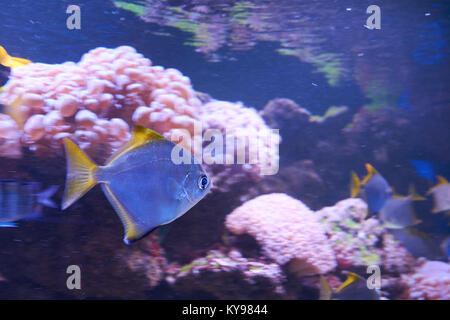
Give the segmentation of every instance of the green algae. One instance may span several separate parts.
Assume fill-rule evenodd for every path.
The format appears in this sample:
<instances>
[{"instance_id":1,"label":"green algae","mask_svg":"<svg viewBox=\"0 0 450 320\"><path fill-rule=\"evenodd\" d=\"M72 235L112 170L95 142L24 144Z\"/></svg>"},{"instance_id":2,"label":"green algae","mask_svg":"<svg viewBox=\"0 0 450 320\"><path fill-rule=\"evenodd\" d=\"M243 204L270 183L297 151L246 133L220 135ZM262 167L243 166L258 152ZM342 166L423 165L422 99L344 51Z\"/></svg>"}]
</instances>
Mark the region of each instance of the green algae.
<instances>
[{"instance_id":1,"label":"green algae","mask_svg":"<svg viewBox=\"0 0 450 320\"><path fill-rule=\"evenodd\" d=\"M146 6L141 4L134 3L122 1L115 1L113 2L116 7L122 9L129 11L135 14L139 17L145 14L146 10Z\"/></svg>"}]
</instances>

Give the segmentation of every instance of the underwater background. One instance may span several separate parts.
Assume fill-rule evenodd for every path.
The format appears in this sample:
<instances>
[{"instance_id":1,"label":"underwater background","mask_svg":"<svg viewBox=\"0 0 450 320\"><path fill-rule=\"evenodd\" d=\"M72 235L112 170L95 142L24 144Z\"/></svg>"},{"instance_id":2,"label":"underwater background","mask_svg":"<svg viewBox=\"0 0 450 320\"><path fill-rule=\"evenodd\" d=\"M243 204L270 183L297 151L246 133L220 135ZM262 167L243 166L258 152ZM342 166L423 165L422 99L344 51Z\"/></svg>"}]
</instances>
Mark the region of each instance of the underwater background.
<instances>
[{"instance_id":1,"label":"underwater background","mask_svg":"<svg viewBox=\"0 0 450 320\"><path fill-rule=\"evenodd\" d=\"M0 96L3 111L0 115L0 222L9 222L14 210L16 226L0 228L0 299L319 299L327 288L332 293L326 298L355 299L345 288L363 298L402 299L450 299L449 233L450 187L450 68L449 28L450 3L446 1L297 1L293 0L237 1L233 0L43 1L5 1L0 12L1 44L11 57L29 59L33 63L11 68ZM196 120L224 134L240 133L246 151L252 153L246 138L275 135L280 145L263 142L257 163L204 165L214 184L204 199L181 217L129 246L122 243L123 231L118 216L98 186L66 210L59 209L67 176L63 140L69 137L100 165L130 139L132 124L147 127L169 137L181 128L193 133ZM24 201L37 193L30 183L39 182L39 190L60 186L53 198L58 208L40 203L40 215L29 217ZM370 276L367 266L379 266L382 282L375 295L365 286L357 286L357 281ZM81 269L81 289L68 289L66 269L73 264ZM367 7L376 4L381 10L381 29L369 29ZM69 5L78 5L81 13L81 29L68 29ZM377 195L387 190L372 179L378 175L392 188L376 212L371 212ZM267 162L280 164L276 174L262 174ZM349 275L358 275L350 285L339 288ZM404 199L400 207L387 206L397 199ZM7 59L2 57L1 64L9 69Z\"/></svg>"}]
</instances>

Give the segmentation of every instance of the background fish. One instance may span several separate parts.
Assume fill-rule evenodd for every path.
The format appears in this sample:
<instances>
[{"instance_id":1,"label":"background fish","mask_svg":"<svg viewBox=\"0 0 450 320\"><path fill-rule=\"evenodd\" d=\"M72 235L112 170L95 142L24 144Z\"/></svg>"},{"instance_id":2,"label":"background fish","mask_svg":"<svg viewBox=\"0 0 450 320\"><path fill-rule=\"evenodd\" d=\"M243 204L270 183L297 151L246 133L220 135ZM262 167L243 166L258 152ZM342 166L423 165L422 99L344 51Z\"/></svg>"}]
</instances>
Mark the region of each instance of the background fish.
<instances>
[{"instance_id":1,"label":"background fish","mask_svg":"<svg viewBox=\"0 0 450 320\"><path fill-rule=\"evenodd\" d=\"M354 273L348 273L346 281L334 292L333 291L327 282L324 277L321 277L320 296L320 300L379 300L379 296L378 292L374 289L370 289L368 288L366 280L362 277Z\"/></svg>"},{"instance_id":2,"label":"background fish","mask_svg":"<svg viewBox=\"0 0 450 320\"><path fill-rule=\"evenodd\" d=\"M393 197L388 199L380 211L379 214L380 219L383 221L385 227L395 229L407 227L419 224L422 220L417 219L414 213L412 205L413 199L412 195L407 197Z\"/></svg>"},{"instance_id":3,"label":"background fish","mask_svg":"<svg viewBox=\"0 0 450 320\"><path fill-rule=\"evenodd\" d=\"M371 215L376 213L380 211L384 205L387 200L392 197L392 191L388 183L381 174L378 173L374 167L369 164L366 164L367 174L361 182L355 172L352 173L351 188L351 196L356 197L362 189L364 191L364 195L369 208L369 212Z\"/></svg>"},{"instance_id":4,"label":"background fish","mask_svg":"<svg viewBox=\"0 0 450 320\"><path fill-rule=\"evenodd\" d=\"M450 184L445 178L441 176L437 176L438 183L428 191L428 194L432 194L434 202L434 206L432 212L435 213L446 211L450 210Z\"/></svg>"},{"instance_id":5,"label":"background fish","mask_svg":"<svg viewBox=\"0 0 450 320\"><path fill-rule=\"evenodd\" d=\"M38 217L42 212L42 207L45 206L55 208L56 204L50 199L57 190L58 186L52 186L47 189L42 191L40 190L41 184L37 182L24 182L13 180L0 180L0 227L13 227L17 225L13 222L23 219L29 219Z\"/></svg>"},{"instance_id":6,"label":"background fish","mask_svg":"<svg viewBox=\"0 0 450 320\"><path fill-rule=\"evenodd\" d=\"M169 223L184 214L206 195L211 186L210 180L201 166L193 163L193 156L189 153L192 164L175 164L172 160L171 155L175 144L152 130L136 125L133 130L133 138L107 162L106 166L98 166L90 159L69 139L64 140L67 158L67 176L65 192L62 206L63 210L68 207L98 183L102 183L102 189L122 221L125 231L124 242L128 244L141 238L157 227Z\"/></svg>"}]
</instances>

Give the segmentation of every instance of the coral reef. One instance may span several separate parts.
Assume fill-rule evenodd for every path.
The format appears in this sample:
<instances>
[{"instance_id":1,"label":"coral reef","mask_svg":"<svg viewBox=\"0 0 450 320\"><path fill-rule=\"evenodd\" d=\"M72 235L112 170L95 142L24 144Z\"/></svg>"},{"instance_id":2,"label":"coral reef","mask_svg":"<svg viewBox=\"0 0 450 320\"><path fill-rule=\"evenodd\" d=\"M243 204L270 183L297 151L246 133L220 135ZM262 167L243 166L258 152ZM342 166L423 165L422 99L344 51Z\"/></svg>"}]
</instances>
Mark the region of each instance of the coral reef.
<instances>
[{"instance_id":1,"label":"coral reef","mask_svg":"<svg viewBox=\"0 0 450 320\"><path fill-rule=\"evenodd\" d=\"M424 260L421 265L416 268L413 273L401 275L401 279L402 283L406 288L401 297L405 299L424 300L424 299L431 300L450 300L450 264L445 262Z\"/></svg>"},{"instance_id":2,"label":"coral reef","mask_svg":"<svg viewBox=\"0 0 450 320\"><path fill-rule=\"evenodd\" d=\"M183 75L176 69L153 66L151 61L135 51L133 47L123 46L115 49L97 48L86 53L78 63L69 62L53 65L38 63L33 63L13 71L12 76L0 98L2 104L10 104L20 99L20 111L25 121L22 131L7 115L2 115L0 133L4 141L0 149L0 156L11 157L20 157L19 141L35 153L48 157L61 154L61 143L63 138L70 137L92 156L104 159L130 139L130 125L135 124L149 127L198 154L193 141L188 139L180 140L181 131L189 133L189 138L203 134L204 130L211 128L217 129L220 134L234 135L237 144L246 154L244 161L246 165L238 164L238 170L250 171L249 175L254 177L264 173L268 166L278 163L278 152L279 136L267 127L256 111L241 104L213 100L203 105L193 89L189 78ZM233 143L233 148L226 148L223 154L222 164L239 156ZM199 131L194 132L195 126L199 126Z\"/></svg>"},{"instance_id":3,"label":"coral reef","mask_svg":"<svg viewBox=\"0 0 450 320\"><path fill-rule=\"evenodd\" d=\"M92 153L103 145L107 147L106 153L110 154L129 139L129 124L134 123L150 127L167 135L174 128L185 128L192 131L195 109L201 106L190 84L190 80L175 69L165 69L159 66L153 66L150 60L137 53L133 47L123 46L115 49L97 48L85 54L78 63L69 62L53 65L38 63L32 63L14 71L1 96L1 101L5 104L9 104L21 97L21 112L26 120L23 130L22 143L39 153L51 149L60 149L61 138L71 137L84 149Z\"/></svg>"},{"instance_id":4,"label":"coral reef","mask_svg":"<svg viewBox=\"0 0 450 320\"><path fill-rule=\"evenodd\" d=\"M415 265L415 259L383 226L376 216L367 218L368 212L367 205L363 200L354 198L338 201L334 206L322 208L321 210L315 212L320 218L325 227L330 242L335 254L340 269L344 269L362 267L375 264L383 267L384 272L395 273L407 272Z\"/></svg>"},{"instance_id":5,"label":"coral reef","mask_svg":"<svg viewBox=\"0 0 450 320\"><path fill-rule=\"evenodd\" d=\"M169 266L167 270L166 281L174 288L179 298L190 298L193 296L199 296L209 299L279 299L285 297L285 292L282 285L285 278L279 265L245 258L237 250L233 249L227 253L221 252L224 250L212 250L208 252L206 256L195 259L190 263L181 267Z\"/></svg>"},{"instance_id":6,"label":"coral reef","mask_svg":"<svg viewBox=\"0 0 450 320\"><path fill-rule=\"evenodd\" d=\"M247 233L253 236L259 243L265 255L281 265L289 263L290 269L301 275L307 275L325 273L333 270L336 266L336 259L329 245L322 226L312 211L301 202L284 194L271 194L260 196L245 203L237 208L226 217L225 226L235 234Z\"/></svg>"},{"instance_id":7,"label":"coral reef","mask_svg":"<svg viewBox=\"0 0 450 320\"><path fill-rule=\"evenodd\" d=\"M326 207L316 212L325 226L327 234L329 234L329 240L334 251L340 268L344 269L353 266L376 264L380 262L379 251L375 246L383 230L380 223L374 218L365 219L367 214L367 204L360 199L346 199L337 203L332 207Z\"/></svg>"}]
</instances>

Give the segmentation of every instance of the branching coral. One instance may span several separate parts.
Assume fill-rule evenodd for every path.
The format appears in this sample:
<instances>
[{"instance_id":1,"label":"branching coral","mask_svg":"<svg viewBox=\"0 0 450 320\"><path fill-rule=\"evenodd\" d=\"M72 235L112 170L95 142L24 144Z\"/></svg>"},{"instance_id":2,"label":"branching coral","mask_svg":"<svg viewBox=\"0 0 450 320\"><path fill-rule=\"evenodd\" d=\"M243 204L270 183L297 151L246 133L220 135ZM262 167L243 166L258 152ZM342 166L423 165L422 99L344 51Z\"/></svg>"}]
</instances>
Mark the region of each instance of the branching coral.
<instances>
[{"instance_id":1,"label":"branching coral","mask_svg":"<svg viewBox=\"0 0 450 320\"><path fill-rule=\"evenodd\" d=\"M254 237L261 246L265 255L279 264L283 265L290 262L291 270L302 275L325 273L334 269L336 265L334 253L328 243L323 226L318 221L317 216L301 202L284 194L271 194L260 196L245 203L227 216L226 227L235 234L247 233Z\"/></svg>"}]
</instances>

